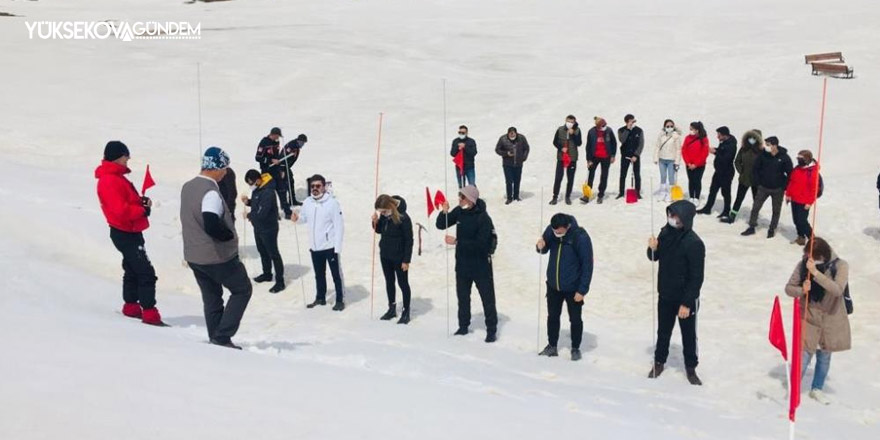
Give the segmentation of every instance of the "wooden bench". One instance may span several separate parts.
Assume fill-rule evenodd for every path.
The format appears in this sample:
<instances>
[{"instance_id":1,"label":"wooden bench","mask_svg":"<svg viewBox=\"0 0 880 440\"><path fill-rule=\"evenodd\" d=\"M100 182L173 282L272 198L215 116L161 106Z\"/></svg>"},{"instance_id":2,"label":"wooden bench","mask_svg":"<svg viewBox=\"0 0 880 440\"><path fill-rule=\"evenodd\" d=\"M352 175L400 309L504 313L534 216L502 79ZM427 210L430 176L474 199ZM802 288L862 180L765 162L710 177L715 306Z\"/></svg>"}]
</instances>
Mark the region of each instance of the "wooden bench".
<instances>
[{"instance_id":1,"label":"wooden bench","mask_svg":"<svg viewBox=\"0 0 880 440\"><path fill-rule=\"evenodd\" d=\"M853 68L844 64L820 63L812 63L812 75L818 75L824 73L831 74L837 76L841 76L845 78L853 78Z\"/></svg>"},{"instance_id":2,"label":"wooden bench","mask_svg":"<svg viewBox=\"0 0 880 440\"><path fill-rule=\"evenodd\" d=\"M844 59L841 52L835 52L831 53L827 53L817 54L805 55L805 64L809 64L822 61L833 62L838 62L843 63Z\"/></svg>"}]
</instances>

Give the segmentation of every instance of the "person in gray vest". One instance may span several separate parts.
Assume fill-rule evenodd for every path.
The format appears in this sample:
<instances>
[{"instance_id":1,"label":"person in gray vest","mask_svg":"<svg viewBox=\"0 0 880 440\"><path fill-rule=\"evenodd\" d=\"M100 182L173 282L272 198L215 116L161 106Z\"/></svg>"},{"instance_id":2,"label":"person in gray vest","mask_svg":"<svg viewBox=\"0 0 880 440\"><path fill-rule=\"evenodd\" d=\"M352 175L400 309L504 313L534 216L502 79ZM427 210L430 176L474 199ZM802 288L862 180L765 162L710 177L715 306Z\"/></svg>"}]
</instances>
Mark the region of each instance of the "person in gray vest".
<instances>
[{"instance_id":1,"label":"person in gray vest","mask_svg":"<svg viewBox=\"0 0 880 440\"><path fill-rule=\"evenodd\" d=\"M233 223L232 214L220 194L218 184L225 176L229 162L229 156L219 147L209 147L202 157L201 173L182 186L180 215L184 247L184 258L193 272L202 294L206 324L210 343L230 348L241 349L230 340L236 333L252 293L252 286L244 266L238 257L238 239ZM224 306L223 287L230 291L231 295Z\"/></svg>"}]
</instances>

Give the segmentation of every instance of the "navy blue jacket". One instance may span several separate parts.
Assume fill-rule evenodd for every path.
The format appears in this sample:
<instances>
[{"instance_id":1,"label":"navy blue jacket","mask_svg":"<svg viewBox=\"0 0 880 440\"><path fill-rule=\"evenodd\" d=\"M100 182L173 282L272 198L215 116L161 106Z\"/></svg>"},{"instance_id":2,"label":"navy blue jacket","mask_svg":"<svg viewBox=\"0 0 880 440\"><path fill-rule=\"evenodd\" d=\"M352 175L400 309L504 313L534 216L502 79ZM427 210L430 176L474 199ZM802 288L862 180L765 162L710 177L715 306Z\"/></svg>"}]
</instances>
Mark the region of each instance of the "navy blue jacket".
<instances>
[{"instance_id":1,"label":"navy blue jacket","mask_svg":"<svg viewBox=\"0 0 880 440\"><path fill-rule=\"evenodd\" d=\"M465 143L464 156L464 165L465 169L473 169L475 166L475 157L477 154L477 146L475 140L469 137L467 137L463 140L457 137L453 139L451 145L450 156L455 157L459 151L459 143Z\"/></svg>"},{"instance_id":2,"label":"navy blue jacket","mask_svg":"<svg viewBox=\"0 0 880 440\"><path fill-rule=\"evenodd\" d=\"M262 175L262 179L269 179L266 183L254 190L250 200L247 204L251 209L247 216L251 222L256 233L278 230L279 226L279 217L276 193L276 184L274 180L268 173Z\"/></svg>"},{"instance_id":3,"label":"navy blue jacket","mask_svg":"<svg viewBox=\"0 0 880 440\"><path fill-rule=\"evenodd\" d=\"M543 250L538 251L543 254L550 253L549 262L547 268L547 286L560 292L588 294L593 274L593 265L594 261L592 244L589 234L577 224L573 216L572 221L568 231L562 238L558 238L554 235L552 227L548 226L543 233L543 239L546 244Z\"/></svg>"},{"instance_id":4,"label":"navy blue jacket","mask_svg":"<svg viewBox=\"0 0 880 440\"><path fill-rule=\"evenodd\" d=\"M588 131L586 149L587 161L594 161L595 159L598 135L599 131L595 126ZM617 141L612 129L608 128L603 131L606 149L608 154L608 158L614 158L617 154Z\"/></svg>"}]
</instances>

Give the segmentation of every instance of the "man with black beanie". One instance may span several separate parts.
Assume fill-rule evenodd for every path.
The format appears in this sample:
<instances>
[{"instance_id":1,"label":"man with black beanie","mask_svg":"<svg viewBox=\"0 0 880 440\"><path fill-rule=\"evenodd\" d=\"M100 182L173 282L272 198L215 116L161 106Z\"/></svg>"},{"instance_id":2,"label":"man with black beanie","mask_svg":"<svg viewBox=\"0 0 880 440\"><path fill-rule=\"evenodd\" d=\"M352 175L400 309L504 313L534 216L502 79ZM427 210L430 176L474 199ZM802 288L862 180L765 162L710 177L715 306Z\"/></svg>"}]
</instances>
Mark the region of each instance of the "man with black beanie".
<instances>
[{"instance_id":1,"label":"man with black beanie","mask_svg":"<svg viewBox=\"0 0 880 440\"><path fill-rule=\"evenodd\" d=\"M718 218L728 217L730 213L731 203L731 187L733 179L735 175L734 160L737 152L737 139L730 134L730 130L725 126L721 126L716 131L719 144L717 148L710 147L709 152L715 155L714 164L714 172L711 183L709 195L705 206L696 212L699 214L710 214L719 190L720 190L724 201L724 207Z\"/></svg>"},{"instance_id":2,"label":"man with black beanie","mask_svg":"<svg viewBox=\"0 0 880 440\"><path fill-rule=\"evenodd\" d=\"M641 199L640 157L642 153L644 145L644 135L642 129L635 125L637 121L632 114L627 114L624 119L625 125L618 130L618 138L621 145L620 148L622 159L620 164L619 192L617 199L622 198L625 194L626 178L629 166L632 165L634 178L634 185L639 199Z\"/></svg>"}]
</instances>

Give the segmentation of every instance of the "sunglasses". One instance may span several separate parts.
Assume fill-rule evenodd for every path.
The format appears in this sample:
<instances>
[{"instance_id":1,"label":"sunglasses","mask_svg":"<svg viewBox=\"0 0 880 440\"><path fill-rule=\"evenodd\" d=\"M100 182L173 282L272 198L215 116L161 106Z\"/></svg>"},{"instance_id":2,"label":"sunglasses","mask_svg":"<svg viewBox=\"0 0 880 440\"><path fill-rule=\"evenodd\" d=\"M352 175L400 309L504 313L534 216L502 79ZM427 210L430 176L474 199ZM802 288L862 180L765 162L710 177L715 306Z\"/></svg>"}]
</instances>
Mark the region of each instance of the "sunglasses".
<instances>
[{"instance_id":1,"label":"sunglasses","mask_svg":"<svg viewBox=\"0 0 880 440\"><path fill-rule=\"evenodd\" d=\"M666 128L673 128L675 127L671 125L667 125L667 126L664 127Z\"/></svg>"},{"instance_id":2,"label":"sunglasses","mask_svg":"<svg viewBox=\"0 0 880 440\"><path fill-rule=\"evenodd\" d=\"M468 133L466 132L461 132L461 131L457 133L460 135L465 135Z\"/></svg>"},{"instance_id":3,"label":"sunglasses","mask_svg":"<svg viewBox=\"0 0 880 440\"><path fill-rule=\"evenodd\" d=\"M311 183L310 188L315 189L319 189L323 187L323 184L312 184Z\"/></svg>"}]
</instances>

